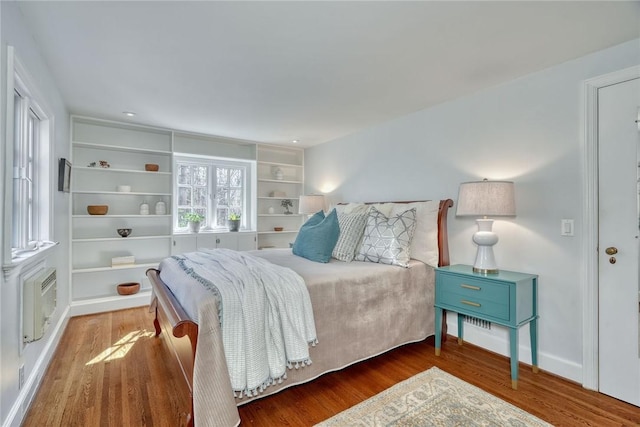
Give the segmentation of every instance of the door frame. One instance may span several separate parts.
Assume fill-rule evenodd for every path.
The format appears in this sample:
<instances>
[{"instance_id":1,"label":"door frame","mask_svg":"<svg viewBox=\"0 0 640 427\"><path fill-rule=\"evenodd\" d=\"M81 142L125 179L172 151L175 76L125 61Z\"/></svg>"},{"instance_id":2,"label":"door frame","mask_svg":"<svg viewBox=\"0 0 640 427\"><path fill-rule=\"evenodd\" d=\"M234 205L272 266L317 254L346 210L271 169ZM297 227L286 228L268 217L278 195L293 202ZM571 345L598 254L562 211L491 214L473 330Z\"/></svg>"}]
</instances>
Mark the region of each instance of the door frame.
<instances>
[{"instance_id":1,"label":"door frame","mask_svg":"<svg viewBox=\"0 0 640 427\"><path fill-rule=\"evenodd\" d=\"M582 268L583 320L583 358L582 365L583 377L582 386L588 389L599 390L598 376L599 352L598 320L599 316L598 295L599 290L598 273L598 210L599 206L598 187L598 89L620 83L640 77L640 66L633 66L628 68L583 81L583 142L583 166L582 170L583 180L583 207L584 217L582 258L584 263Z\"/></svg>"}]
</instances>

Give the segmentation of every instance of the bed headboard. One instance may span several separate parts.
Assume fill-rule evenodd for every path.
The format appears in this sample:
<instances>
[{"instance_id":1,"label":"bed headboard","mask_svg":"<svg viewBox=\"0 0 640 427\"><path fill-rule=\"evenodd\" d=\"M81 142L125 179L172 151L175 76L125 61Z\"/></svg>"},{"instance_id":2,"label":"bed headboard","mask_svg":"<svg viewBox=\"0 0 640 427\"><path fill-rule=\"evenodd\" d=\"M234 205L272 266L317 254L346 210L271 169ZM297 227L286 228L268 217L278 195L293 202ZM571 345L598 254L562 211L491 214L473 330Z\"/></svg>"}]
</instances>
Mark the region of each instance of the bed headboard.
<instances>
[{"instance_id":1,"label":"bed headboard","mask_svg":"<svg viewBox=\"0 0 640 427\"><path fill-rule=\"evenodd\" d=\"M438 266L441 267L450 265L447 224L448 209L453 206L453 199L442 199L439 204L438 223L438 251L439 255ZM413 201L399 201L377 202L366 202L363 204L394 203L413 203L429 201L430 200L415 200ZM338 205L344 205L348 203L338 203Z\"/></svg>"}]
</instances>

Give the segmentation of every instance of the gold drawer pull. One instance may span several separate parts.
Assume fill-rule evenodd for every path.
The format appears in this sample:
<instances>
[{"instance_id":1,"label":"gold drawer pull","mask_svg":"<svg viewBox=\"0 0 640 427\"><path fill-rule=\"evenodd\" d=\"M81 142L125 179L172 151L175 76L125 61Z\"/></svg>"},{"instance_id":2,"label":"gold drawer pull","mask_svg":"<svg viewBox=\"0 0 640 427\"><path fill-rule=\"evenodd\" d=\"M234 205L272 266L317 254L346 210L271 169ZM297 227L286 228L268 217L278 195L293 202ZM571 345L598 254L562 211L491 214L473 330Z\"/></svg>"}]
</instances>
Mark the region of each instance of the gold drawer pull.
<instances>
[{"instance_id":1,"label":"gold drawer pull","mask_svg":"<svg viewBox=\"0 0 640 427\"><path fill-rule=\"evenodd\" d=\"M478 290L477 291L481 290L481 287L469 285L467 284L461 284L460 286L463 288L474 290Z\"/></svg>"},{"instance_id":2,"label":"gold drawer pull","mask_svg":"<svg viewBox=\"0 0 640 427\"><path fill-rule=\"evenodd\" d=\"M481 307L481 304L465 300L461 300L462 305L463 304L470 305L476 307Z\"/></svg>"}]
</instances>

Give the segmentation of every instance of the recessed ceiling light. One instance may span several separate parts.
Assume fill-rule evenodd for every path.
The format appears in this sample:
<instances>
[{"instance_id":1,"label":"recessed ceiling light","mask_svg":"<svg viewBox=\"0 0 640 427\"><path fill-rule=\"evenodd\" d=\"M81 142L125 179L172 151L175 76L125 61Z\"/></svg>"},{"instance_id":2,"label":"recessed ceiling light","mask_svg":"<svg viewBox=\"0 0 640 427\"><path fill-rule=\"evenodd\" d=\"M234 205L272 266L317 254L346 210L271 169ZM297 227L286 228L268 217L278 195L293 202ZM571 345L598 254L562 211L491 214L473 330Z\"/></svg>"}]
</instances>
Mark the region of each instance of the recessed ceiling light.
<instances>
[{"instance_id":1,"label":"recessed ceiling light","mask_svg":"<svg viewBox=\"0 0 640 427\"><path fill-rule=\"evenodd\" d=\"M123 114L129 117L133 117L137 114L136 113L128 111L123 111Z\"/></svg>"},{"instance_id":2,"label":"recessed ceiling light","mask_svg":"<svg viewBox=\"0 0 640 427\"><path fill-rule=\"evenodd\" d=\"M291 141L293 142L292 143L296 144L297 142L298 144L299 140L295 139Z\"/></svg>"}]
</instances>

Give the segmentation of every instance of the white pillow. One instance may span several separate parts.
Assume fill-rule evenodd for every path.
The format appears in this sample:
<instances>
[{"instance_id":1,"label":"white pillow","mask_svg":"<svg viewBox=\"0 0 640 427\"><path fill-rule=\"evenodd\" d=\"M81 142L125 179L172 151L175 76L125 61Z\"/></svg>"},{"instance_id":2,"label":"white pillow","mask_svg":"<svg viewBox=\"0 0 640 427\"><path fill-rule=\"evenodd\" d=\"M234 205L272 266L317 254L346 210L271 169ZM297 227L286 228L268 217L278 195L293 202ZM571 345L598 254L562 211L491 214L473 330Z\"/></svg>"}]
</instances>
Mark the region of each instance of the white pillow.
<instances>
[{"instance_id":1,"label":"white pillow","mask_svg":"<svg viewBox=\"0 0 640 427\"><path fill-rule=\"evenodd\" d=\"M416 219L417 223L411 244L410 250L411 258L421 261L433 267L437 267L439 259L438 240L438 215L440 202L436 200L430 201L410 203L394 203L393 209L391 214L395 215L408 209L416 208Z\"/></svg>"},{"instance_id":2,"label":"white pillow","mask_svg":"<svg viewBox=\"0 0 640 427\"><path fill-rule=\"evenodd\" d=\"M339 212L338 217L340 232L337 244L333 250L332 257L347 262L353 261L356 252L359 248L361 243L368 216L368 213L356 213L348 214Z\"/></svg>"},{"instance_id":3,"label":"white pillow","mask_svg":"<svg viewBox=\"0 0 640 427\"><path fill-rule=\"evenodd\" d=\"M416 226L416 209L412 208L395 215L388 217L373 207L368 216L362 244L354 260L396 265L407 267L410 260L410 248L411 242Z\"/></svg>"},{"instance_id":4,"label":"white pillow","mask_svg":"<svg viewBox=\"0 0 640 427\"><path fill-rule=\"evenodd\" d=\"M392 215L392 211L395 204L393 203L377 203L370 205L370 206L376 209L380 212L387 217L389 217Z\"/></svg>"},{"instance_id":5,"label":"white pillow","mask_svg":"<svg viewBox=\"0 0 640 427\"><path fill-rule=\"evenodd\" d=\"M349 214L356 213L368 213L370 209L370 205L367 205L363 203L349 203L345 204L336 205L335 208L338 214L343 213Z\"/></svg>"}]
</instances>

